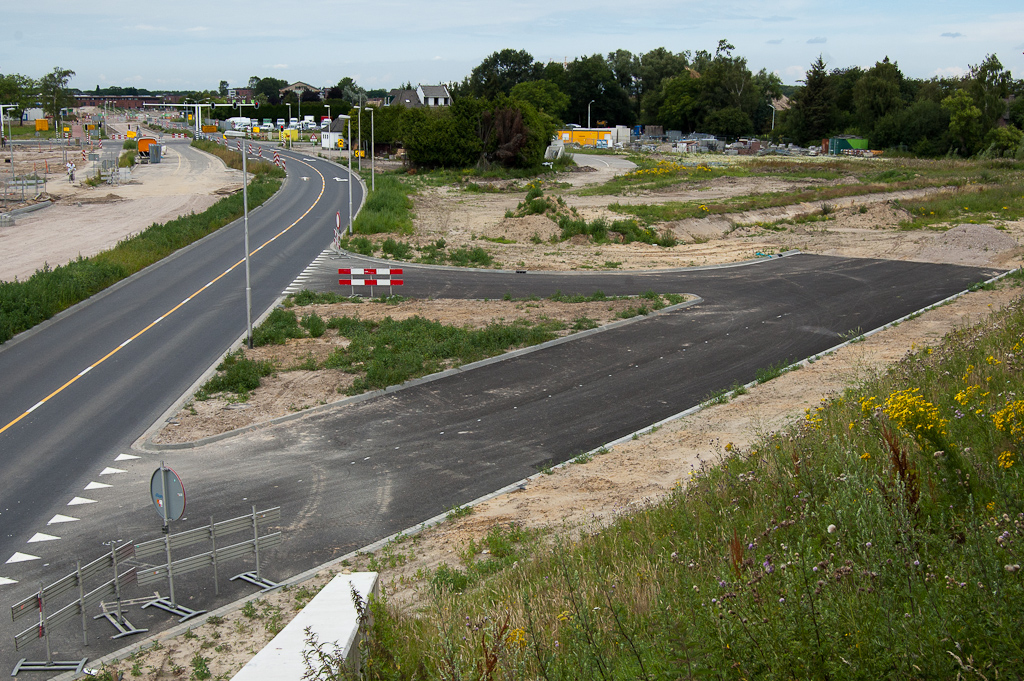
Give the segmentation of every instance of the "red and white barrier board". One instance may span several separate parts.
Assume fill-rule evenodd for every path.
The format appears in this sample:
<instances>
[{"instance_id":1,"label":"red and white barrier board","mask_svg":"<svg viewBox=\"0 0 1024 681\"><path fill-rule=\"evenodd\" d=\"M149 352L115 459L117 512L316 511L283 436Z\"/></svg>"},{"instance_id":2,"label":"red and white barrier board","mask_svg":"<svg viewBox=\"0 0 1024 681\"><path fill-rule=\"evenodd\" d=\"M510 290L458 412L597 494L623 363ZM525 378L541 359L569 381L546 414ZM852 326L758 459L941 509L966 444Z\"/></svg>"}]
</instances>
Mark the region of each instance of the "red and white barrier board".
<instances>
[{"instance_id":1,"label":"red and white barrier board","mask_svg":"<svg viewBox=\"0 0 1024 681\"><path fill-rule=\"evenodd\" d=\"M350 278L339 279L339 285L352 286L386 286L390 287L403 285L404 280L392 277L403 275L403 270L399 268L394 269L380 268L342 268L338 270L339 274Z\"/></svg>"}]
</instances>

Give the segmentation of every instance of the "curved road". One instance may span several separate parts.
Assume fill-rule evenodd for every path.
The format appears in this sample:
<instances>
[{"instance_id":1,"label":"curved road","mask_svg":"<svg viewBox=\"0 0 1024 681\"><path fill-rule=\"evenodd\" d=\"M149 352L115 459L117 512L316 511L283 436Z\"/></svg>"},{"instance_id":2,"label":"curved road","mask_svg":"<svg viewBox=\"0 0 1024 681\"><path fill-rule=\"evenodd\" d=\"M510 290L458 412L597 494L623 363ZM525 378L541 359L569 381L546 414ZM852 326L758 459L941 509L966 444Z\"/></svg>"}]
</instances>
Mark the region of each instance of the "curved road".
<instances>
[{"instance_id":1,"label":"curved road","mask_svg":"<svg viewBox=\"0 0 1024 681\"><path fill-rule=\"evenodd\" d=\"M17 566L18 581L32 581L51 575L48 564L66 551L57 540L31 542L29 527L44 526L56 514L75 516L66 499L84 496L83 487L100 478L111 453L124 452L245 330L243 226L241 219L62 314L0 346L0 374L4 380L0 400L0 542L0 586L7 601L12 570ZM348 193L345 169L301 153L283 152L289 173L279 194L249 215L254 319L268 308L294 278L332 239L336 211L348 216ZM356 206L363 198L358 182L352 189Z\"/></svg>"}]
</instances>

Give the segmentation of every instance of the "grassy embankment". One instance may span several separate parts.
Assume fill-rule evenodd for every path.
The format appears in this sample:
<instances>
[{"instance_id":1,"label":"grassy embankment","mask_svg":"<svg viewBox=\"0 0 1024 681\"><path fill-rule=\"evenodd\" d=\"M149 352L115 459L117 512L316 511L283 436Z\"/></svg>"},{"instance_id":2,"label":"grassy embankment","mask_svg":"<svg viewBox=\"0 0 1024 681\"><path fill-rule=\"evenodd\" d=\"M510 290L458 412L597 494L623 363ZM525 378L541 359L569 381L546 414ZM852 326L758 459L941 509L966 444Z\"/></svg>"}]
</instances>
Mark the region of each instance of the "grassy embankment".
<instances>
[{"instance_id":1,"label":"grassy embankment","mask_svg":"<svg viewBox=\"0 0 1024 681\"><path fill-rule=\"evenodd\" d=\"M952 333L935 348L919 348L884 373L823 402L790 428L767 435L745 452L725 443L717 463L692 472L661 504L620 517L611 527L573 539L546 537L518 526L494 526L483 540L461 547L459 565L443 565L420 577L430 586L428 602L415 613L390 606L385 593L366 610L374 616L361 647L364 678L641 679L679 678L792 679L1017 678L1024 667L1022 543L1024 539L1024 372L1024 303L1020 300L983 323ZM402 564L406 547L399 540L375 557L373 567ZM329 644L313 659L330 663ZM452 517L472 512L457 508Z\"/></svg>"},{"instance_id":2,"label":"grassy embankment","mask_svg":"<svg viewBox=\"0 0 1024 681\"><path fill-rule=\"evenodd\" d=\"M0 343L81 301L215 231L242 216L242 193L238 193L220 200L202 213L186 215L162 224L154 224L138 234L122 240L113 248L88 258L81 258L51 269L48 264L24 281L0 282ZM248 191L250 208L260 205L272 196L281 185L278 180L261 172L250 182Z\"/></svg>"}]
</instances>

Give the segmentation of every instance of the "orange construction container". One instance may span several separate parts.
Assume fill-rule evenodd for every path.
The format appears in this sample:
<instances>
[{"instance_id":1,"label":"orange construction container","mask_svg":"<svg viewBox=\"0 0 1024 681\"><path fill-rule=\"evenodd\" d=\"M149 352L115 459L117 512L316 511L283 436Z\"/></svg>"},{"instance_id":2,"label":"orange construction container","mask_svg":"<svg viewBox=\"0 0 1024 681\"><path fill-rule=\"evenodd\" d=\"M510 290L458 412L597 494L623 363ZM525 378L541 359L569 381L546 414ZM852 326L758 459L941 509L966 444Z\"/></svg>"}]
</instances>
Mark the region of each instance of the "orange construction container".
<instances>
[{"instance_id":1,"label":"orange construction container","mask_svg":"<svg viewBox=\"0 0 1024 681\"><path fill-rule=\"evenodd\" d=\"M143 137L138 139L137 144L137 149L140 154L144 153L148 154L150 149L149 148L151 144L156 144L156 139L147 137Z\"/></svg>"}]
</instances>

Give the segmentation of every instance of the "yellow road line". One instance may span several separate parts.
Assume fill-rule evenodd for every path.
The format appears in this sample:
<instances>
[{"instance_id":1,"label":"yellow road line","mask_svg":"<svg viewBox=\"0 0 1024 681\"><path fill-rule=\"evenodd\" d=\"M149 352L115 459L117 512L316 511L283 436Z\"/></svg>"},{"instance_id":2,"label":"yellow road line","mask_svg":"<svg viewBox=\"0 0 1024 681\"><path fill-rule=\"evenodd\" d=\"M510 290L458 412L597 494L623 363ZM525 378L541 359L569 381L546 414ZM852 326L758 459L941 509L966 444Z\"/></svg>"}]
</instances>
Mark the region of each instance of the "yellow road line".
<instances>
[{"instance_id":1,"label":"yellow road line","mask_svg":"<svg viewBox=\"0 0 1024 681\"><path fill-rule=\"evenodd\" d=\"M12 427L51 399L62 392L90 371L110 358L131 342L146 332L225 276L245 262L243 258L229 268L129 338L45 397L23 413L0 429L0 434ZM306 217L322 198L326 188L326 180L322 173L313 166L299 158L294 159L308 166L321 177L322 187L316 199L299 218L250 253L250 257L254 255L288 231Z\"/></svg>"}]
</instances>

